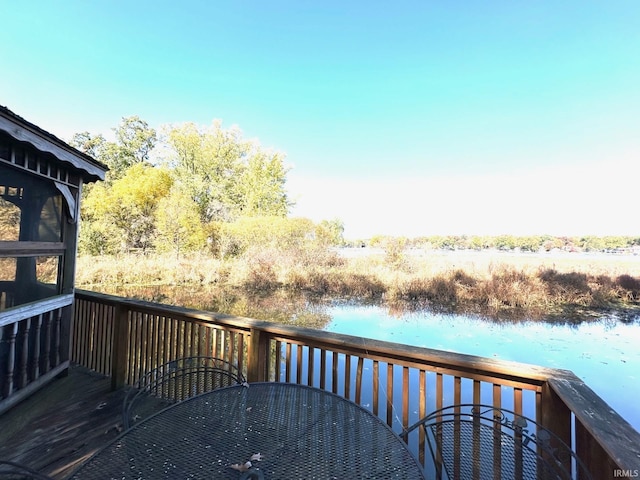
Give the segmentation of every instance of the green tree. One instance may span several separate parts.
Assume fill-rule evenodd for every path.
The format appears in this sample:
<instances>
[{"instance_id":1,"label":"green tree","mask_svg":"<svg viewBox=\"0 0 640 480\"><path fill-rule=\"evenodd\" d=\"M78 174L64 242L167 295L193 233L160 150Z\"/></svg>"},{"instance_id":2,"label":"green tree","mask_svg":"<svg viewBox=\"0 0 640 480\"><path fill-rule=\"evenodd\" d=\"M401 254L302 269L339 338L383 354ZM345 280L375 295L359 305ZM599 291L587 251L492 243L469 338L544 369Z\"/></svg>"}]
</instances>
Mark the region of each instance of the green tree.
<instances>
[{"instance_id":1,"label":"green tree","mask_svg":"<svg viewBox=\"0 0 640 480\"><path fill-rule=\"evenodd\" d=\"M170 194L161 198L158 203L156 211L156 231L155 244L157 252L173 252L177 255L183 252L202 250L206 246L207 236L205 226L201 223L196 203L179 188L173 188Z\"/></svg>"},{"instance_id":2,"label":"green tree","mask_svg":"<svg viewBox=\"0 0 640 480\"><path fill-rule=\"evenodd\" d=\"M326 245L341 246L345 243L343 234L344 232L344 223L338 218L331 220L322 220L316 228L316 237L319 243Z\"/></svg>"},{"instance_id":3,"label":"green tree","mask_svg":"<svg viewBox=\"0 0 640 480\"><path fill-rule=\"evenodd\" d=\"M149 159L149 153L155 146L157 139L156 131L137 116L123 117L118 127L113 129L116 137L116 142L107 141L102 134L93 135L88 132L76 133L69 144L90 155L97 160L105 164L109 167L108 181L120 178L128 168L134 164L145 162Z\"/></svg>"},{"instance_id":4,"label":"green tree","mask_svg":"<svg viewBox=\"0 0 640 480\"><path fill-rule=\"evenodd\" d=\"M121 156L123 160L123 166L128 167L135 163L141 163L149 160L149 154L156 144L157 138L156 131L148 125L146 121L142 120L137 116L124 117L119 126L114 129Z\"/></svg>"},{"instance_id":5,"label":"green tree","mask_svg":"<svg viewBox=\"0 0 640 480\"><path fill-rule=\"evenodd\" d=\"M284 165L284 155L265 150L258 143L244 140L238 128L224 129L220 121L215 121L209 128L202 128L192 123L171 127L167 135L168 142L174 154L169 163L174 166L178 177L197 206L203 223L214 221L232 221L243 215L256 216L285 216L290 205L285 188L287 170Z\"/></svg>"},{"instance_id":6,"label":"green tree","mask_svg":"<svg viewBox=\"0 0 640 480\"><path fill-rule=\"evenodd\" d=\"M316 227L312 221L306 218L294 218L269 216L261 217L241 217L233 222L223 222L219 224L219 234L218 241L220 245L219 250L222 255L237 255L242 253L252 246L262 246L282 250L298 249L313 245L316 241L315 235Z\"/></svg>"},{"instance_id":7,"label":"green tree","mask_svg":"<svg viewBox=\"0 0 640 480\"><path fill-rule=\"evenodd\" d=\"M83 213L84 224L82 230L84 237L80 243L89 253L114 253L136 249L146 250L154 244L156 231L155 220L159 201L170 192L173 181L169 171L138 162L127 169L121 178L115 180L110 184L97 184L89 193L83 204Z\"/></svg>"},{"instance_id":8,"label":"green tree","mask_svg":"<svg viewBox=\"0 0 640 480\"><path fill-rule=\"evenodd\" d=\"M170 161L175 167L177 175L186 190L197 205L202 222L207 223L213 221L228 221L234 218L234 211L238 201L239 193L234 190L238 169L237 164L246 154L246 147L242 144L239 131L235 129L223 129L220 122L214 122L209 129L200 129L194 122L171 128L166 137L176 156Z\"/></svg>"},{"instance_id":9,"label":"green tree","mask_svg":"<svg viewBox=\"0 0 640 480\"><path fill-rule=\"evenodd\" d=\"M107 141L101 134L93 135L90 132L87 131L74 134L69 144L72 146L85 153L97 160L104 161L104 154Z\"/></svg>"},{"instance_id":10,"label":"green tree","mask_svg":"<svg viewBox=\"0 0 640 480\"><path fill-rule=\"evenodd\" d=\"M236 187L239 196L238 201L238 207L242 215L257 216L286 216L290 206L285 189L287 168L285 167L282 154L276 153L269 153L255 146L249 155L245 164L239 165L240 174Z\"/></svg>"}]
</instances>

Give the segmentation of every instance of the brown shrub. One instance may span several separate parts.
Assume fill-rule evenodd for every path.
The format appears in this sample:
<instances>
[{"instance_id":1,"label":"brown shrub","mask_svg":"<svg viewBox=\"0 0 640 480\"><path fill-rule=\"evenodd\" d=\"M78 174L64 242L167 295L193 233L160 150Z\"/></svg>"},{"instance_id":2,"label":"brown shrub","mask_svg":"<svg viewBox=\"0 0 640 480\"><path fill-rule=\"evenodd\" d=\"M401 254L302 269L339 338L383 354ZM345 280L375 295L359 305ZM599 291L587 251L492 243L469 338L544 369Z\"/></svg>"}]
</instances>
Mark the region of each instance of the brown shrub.
<instances>
[{"instance_id":1,"label":"brown shrub","mask_svg":"<svg viewBox=\"0 0 640 480\"><path fill-rule=\"evenodd\" d=\"M624 292L626 297L630 300L640 300L640 279L638 279L626 274L624 274L617 277L615 282L616 286L620 287Z\"/></svg>"},{"instance_id":2,"label":"brown shrub","mask_svg":"<svg viewBox=\"0 0 640 480\"><path fill-rule=\"evenodd\" d=\"M255 251L252 255L247 257L247 270L243 285L246 289L254 291L267 291L276 289L279 285L275 267L277 259L269 249L263 251Z\"/></svg>"},{"instance_id":3,"label":"brown shrub","mask_svg":"<svg viewBox=\"0 0 640 480\"><path fill-rule=\"evenodd\" d=\"M386 289L385 285L375 276L350 272L346 272L342 274L335 274L330 276L330 283L332 292L342 296L348 296L364 298L377 298L383 295Z\"/></svg>"},{"instance_id":4,"label":"brown shrub","mask_svg":"<svg viewBox=\"0 0 640 480\"><path fill-rule=\"evenodd\" d=\"M558 289L562 292L577 292L588 293L589 291L588 278L586 274L577 272L559 273L553 269L545 269L538 274L539 278L547 285L550 294L555 294Z\"/></svg>"},{"instance_id":5,"label":"brown shrub","mask_svg":"<svg viewBox=\"0 0 640 480\"><path fill-rule=\"evenodd\" d=\"M488 280L479 284L474 296L475 302L493 311L498 311L504 309L516 309L538 313L546 303L546 295L537 278L529 275L522 271L506 267L494 271Z\"/></svg>"},{"instance_id":6,"label":"brown shrub","mask_svg":"<svg viewBox=\"0 0 640 480\"><path fill-rule=\"evenodd\" d=\"M428 282L427 299L434 303L445 305L452 305L456 303L458 299L456 283L454 279L450 277L436 276Z\"/></svg>"},{"instance_id":7,"label":"brown shrub","mask_svg":"<svg viewBox=\"0 0 640 480\"><path fill-rule=\"evenodd\" d=\"M411 278L407 280L397 282L388 289L387 294L387 299L392 300L419 301L428 299L429 285L429 280L421 277L416 278Z\"/></svg>"}]
</instances>

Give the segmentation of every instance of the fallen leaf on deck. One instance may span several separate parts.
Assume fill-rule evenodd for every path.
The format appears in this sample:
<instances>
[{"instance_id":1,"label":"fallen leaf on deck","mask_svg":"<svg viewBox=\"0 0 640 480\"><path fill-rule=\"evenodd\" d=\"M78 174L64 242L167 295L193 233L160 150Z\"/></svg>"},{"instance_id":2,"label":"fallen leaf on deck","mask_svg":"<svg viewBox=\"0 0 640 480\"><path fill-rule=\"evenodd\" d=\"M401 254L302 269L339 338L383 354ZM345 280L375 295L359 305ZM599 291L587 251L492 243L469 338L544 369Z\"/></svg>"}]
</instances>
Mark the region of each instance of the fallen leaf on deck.
<instances>
[{"instance_id":1,"label":"fallen leaf on deck","mask_svg":"<svg viewBox=\"0 0 640 480\"><path fill-rule=\"evenodd\" d=\"M245 462L247 463L241 464L236 464L230 465L230 468L234 469L241 472L245 472L251 468L253 464L249 461Z\"/></svg>"},{"instance_id":2,"label":"fallen leaf on deck","mask_svg":"<svg viewBox=\"0 0 640 480\"><path fill-rule=\"evenodd\" d=\"M262 461L264 457L261 453L257 453L253 455L252 455L250 459L250 461Z\"/></svg>"}]
</instances>

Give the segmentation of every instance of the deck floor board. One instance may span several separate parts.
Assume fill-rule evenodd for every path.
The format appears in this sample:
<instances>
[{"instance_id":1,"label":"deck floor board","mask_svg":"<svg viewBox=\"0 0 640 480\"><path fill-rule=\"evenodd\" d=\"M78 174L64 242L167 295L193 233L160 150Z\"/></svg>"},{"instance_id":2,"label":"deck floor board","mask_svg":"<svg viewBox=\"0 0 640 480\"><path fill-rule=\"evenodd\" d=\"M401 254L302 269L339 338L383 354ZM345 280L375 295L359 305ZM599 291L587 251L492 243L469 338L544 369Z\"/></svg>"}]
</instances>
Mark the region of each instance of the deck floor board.
<instances>
[{"instance_id":1,"label":"deck floor board","mask_svg":"<svg viewBox=\"0 0 640 480\"><path fill-rule=\"evenodd\" d=\"M13 461L27 465L57 479L64 479L79 465L99 449L118 435L122 428L121 409L125 394L123 389L111 391L109 378L90 371L84 367L72 366L65 377L55 379L36 393L0 416L0 459Z\"/></svg>"}]
</instances>

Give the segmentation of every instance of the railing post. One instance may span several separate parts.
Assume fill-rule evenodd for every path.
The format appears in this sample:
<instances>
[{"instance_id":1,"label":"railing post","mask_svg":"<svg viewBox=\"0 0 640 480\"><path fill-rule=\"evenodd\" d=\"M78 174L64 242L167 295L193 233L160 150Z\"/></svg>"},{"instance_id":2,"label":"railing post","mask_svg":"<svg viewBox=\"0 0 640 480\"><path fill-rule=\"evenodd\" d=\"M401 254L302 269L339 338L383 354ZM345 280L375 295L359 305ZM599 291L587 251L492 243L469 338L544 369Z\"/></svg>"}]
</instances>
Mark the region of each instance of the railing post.
<instances>
[{"instance_id":1,"label":"railing post","mask_svg":"<svg viewBox=\"0 0 640 480\"><path fill-rule=\"evenodd\" d=\"M571 410L553 390L549 383L545 382L542 386L540 408L538 422L541 426L557 435L565 444L571 447L572 443L572 433ZM564 467L567 471L571 471L570 459L564 459Z\"/></svg>"},{"instance_id":2,"label":"railing post","mask_svg":"<svg viewBox=\"0 0 640 480\"><path fill-rule=\"evenodd\" d=\"M124 386L126 379L128 365L129 335L129 327L128 316L129 312L125 304L119 303L114 307L114 319L113 338L111 348L111 357L112 361L111 368L111 389L115 390Z\"/></svg>"},{"instance_id":3,"label":"railing post","mask_svg":"<svg viewBox=\"0 0 640 480\"><path fill-rule=\"evenodd\" d=\"M247 378L248 382L253 382L268 381L269 349L270 338L269 334L257 328L251 328L250 333L250 338L248 350L248 357Z\"/></svg>"},{"instance_id":4,"label":"railing post","mask_svg":"<svg viewBox=\"0 0 640 480\"><path fill-rule=\"evenodd\" d=\"M619 471L618 478L626 478L627 475L622 476L622 469L619 468L578 419L575 419L576 433L576 452L579 458L583 461L593 478L602 479L609 479L617 477L614 472ZM580 480L580 476L577 476L578 480Z\"/></svg>"}]
</instances>

